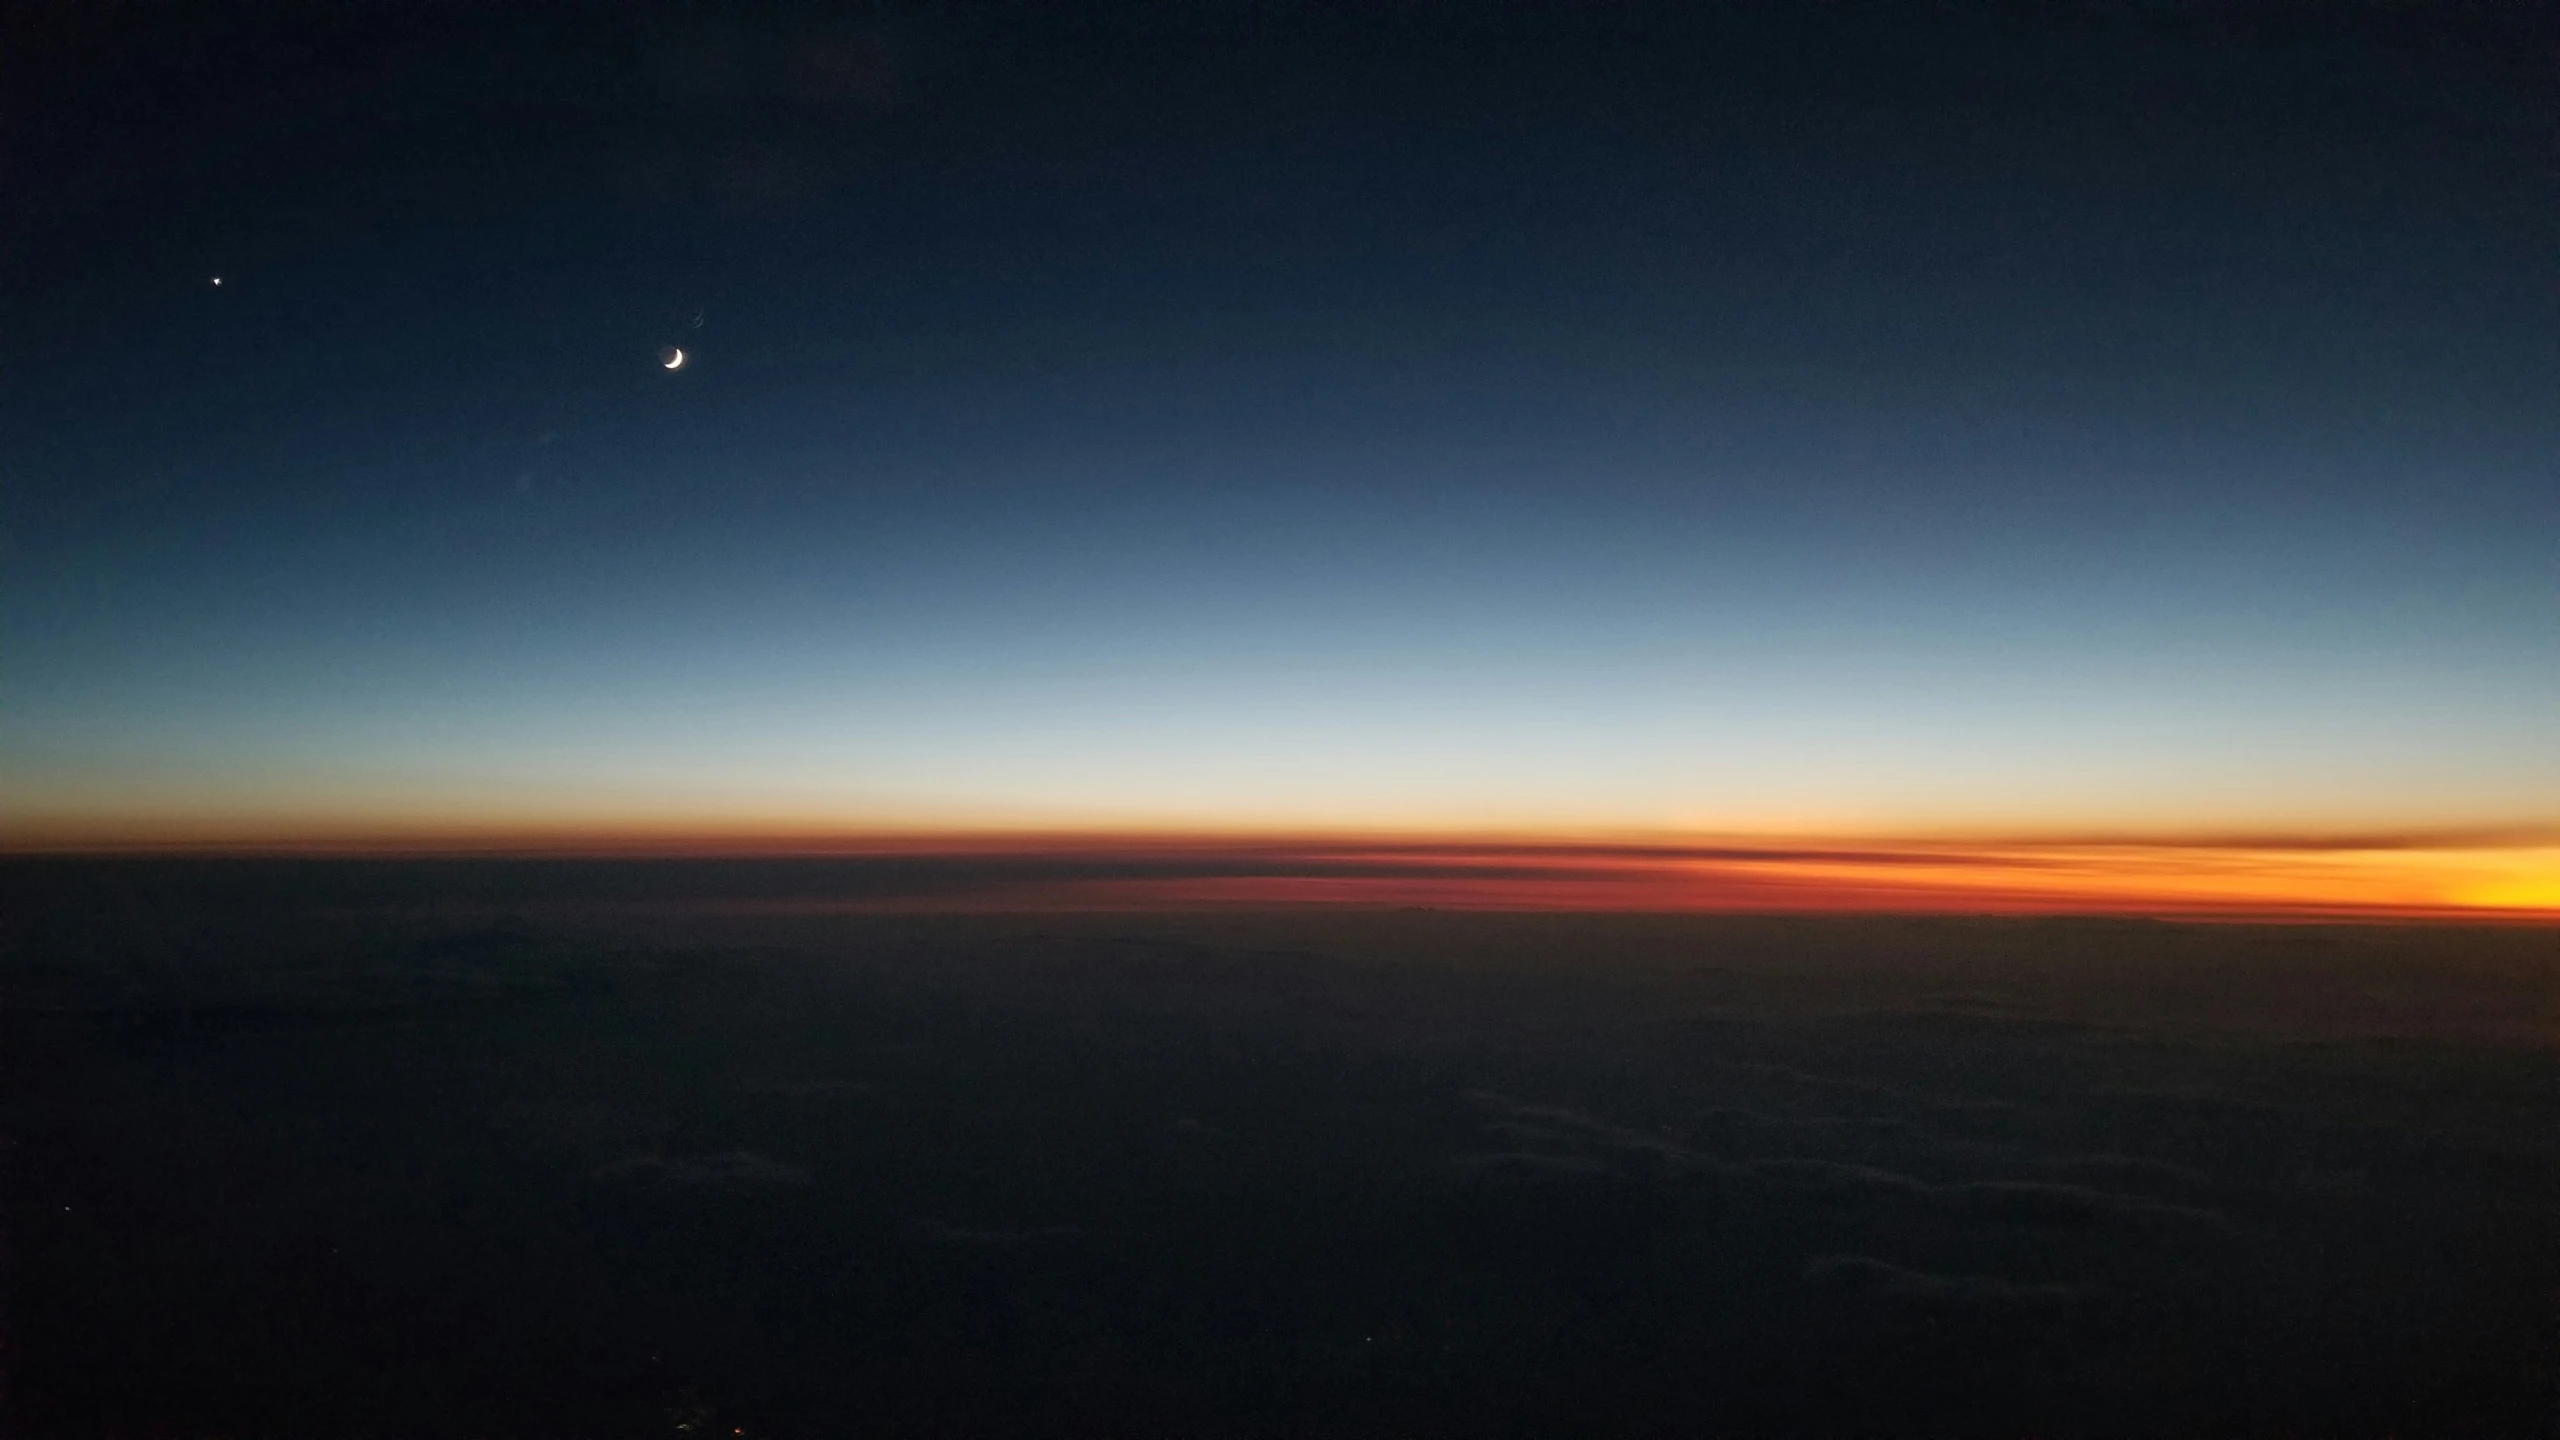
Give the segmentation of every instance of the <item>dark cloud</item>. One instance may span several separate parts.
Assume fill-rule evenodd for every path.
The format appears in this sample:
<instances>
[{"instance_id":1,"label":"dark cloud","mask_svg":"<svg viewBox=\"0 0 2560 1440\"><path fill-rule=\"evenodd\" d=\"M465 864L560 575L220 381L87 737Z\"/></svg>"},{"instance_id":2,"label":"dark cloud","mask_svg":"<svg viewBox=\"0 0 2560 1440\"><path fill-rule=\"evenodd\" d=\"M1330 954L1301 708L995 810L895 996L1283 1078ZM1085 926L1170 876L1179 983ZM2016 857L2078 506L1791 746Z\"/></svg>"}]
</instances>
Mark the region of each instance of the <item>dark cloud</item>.
<instances>
[{"instance_id":1,"label":"dark cloud","mask_svg":"<svg viewBox=\"0 0 2560 1440\"><path fill-rule=\"evenodd\" d=\"M2006 1178L1938 1183L1871 1165L1797 1155L1734 1161L1711 1156L1657 1133L1618 1125L1570 1108L1529 1104L1481 1090L1467 1097L1487 1115L1479 1128L1512 1143L1508 1149L1459 1155L1454 1162L1471 1177L1602 1179L1666 1173L1694 1175L1807 1199L1852 1204L1895 1202L1928 1208L1964 1222L2050 1225L2125 1224L2226 1228L2229 1221L2216 1211L2076 1184Z\"/></svg>"},{"instance_id":2,"label":"dark cloud","mask_svg":"<svg viewBox=\"0 0 2560 1440\"><path fill-rule=\"evenodd\" d=\"M2230 1222L2219 1212L2076 1185L2027 1181L1982 1181L1928 1188L1929 1197L1962 1220L2052 1224L2122 1223L2226 1228Z\"/></svg>"},{"instance_id":3,"label":"dark cloud","mask_svg":"<svg viewBox=\"0 0 2560 1440\"><path fill-rule=\"evenodd\" d=\"M1911 1177L1873 1167L1811 1158L1786 1158L1755 1161L1724 1167L1724 1173L1806 1196L1857 1198L1885 1196L1927 1198L1934 1188Z\"/></svg>"},{"instance_id":4,"label":"dark cloud","mask_svg":"<svg viewBox=\"0 0 2560 1440\"><path fill-rule=\"evenodd\" d=\"M1716 1106L1700 1112L1692 1123L1695 1130L1758 1131L1829 1135L1862 1132L1888 1135L1906 1130L1910 1123L1897 1117L1861 1115L1825 1115L1803 1116L1783 1115L1733 1106Z\"/></svg>"},{"instance_id":5,"label":"dark cloud","mask_svg":"<svg viewBox=\"0 0 2560 1440\"><path fill-rule=\"evenodd\" d=\"M2199 1085L2116 1088L2098 1090L2091 1097L2093 1102L2121 1110L2147 1111L2155 1114L2277 1120L2290 1113L2282 1105L2223 1089Z\"/></svg>"},{"instance_id":6,"label":"dark cloud","mask_svg":"<svg viewBox=\"0 0 2560 1440\"><path fill-rule=\"evenodd\" d=\"M736 1087L741 1094L763 1097L803 1099L868 1096L876 1092L878 1087L872 1083L838 1080L811 1079L807 1080L764 1080L744 1082Z\"/></svg>"},{"instance_id":7,"label":"dark cloud","mask_svg":"<svg viewBox=\"0 0 2560 1440\"><path fill-rule=\"evenodd\" d=\"M1065 1250L1083 1246L1089 1238L1083 1227L1066 1223L1011 1228L958 1226L932 1221L917 1221L906 1227L905 1235L913 1242L979 1252L1016 1253Z\"/></svg>"},{"instance_id":8,"label":"dark cloud","mask_svg":"<svg viewBox=\"0 0 2560 1440\"><path fill-rule=\"evenodd\" d=\"M2228 1219L2215 1211L2076 1185L2036 1181L1988 1180L1940 1184L1873 1167L1807 1158L1786 1158L1721 1167L1722 1173L1800 1195L1849 1201L1900 1200L1927 1205L1962 1221L2062 1225L2113 1223L2227 1228Z\"/></svg>"},{"instance_id":9,"label":"dark cloud","mask_svg":"<svg viewBox=\"0 0 2560 1440\"><path fill-rule=\"evenodd\" d=\"M1597 1182L1616 1183L1630 1178L1625 1170L1597 1159L1526 1150L1461 1154L1452 1158L1451 1164L1463 1181L1493 1185Z\"/></svg>"},{"instance_id":10,"label":"dark cloud","mask_svg":"<svg viewBox=\"0 0 2560 1440\"><path fill-rule=\"evenodd\" d=\"M1526 1104L1492 1092L1476 1091L1467 1098L1490 1116L1481 1123L1482 1130L1520 1143L1525 1149L1548 1154L1578 1155L1622 1165L1630 1163L1695 1168L1707 1166L1705 1158L1661 1134L1614 1124L1566 1107Z\"/></svg>"},{"instance_id":11,"label":"dark cloud","mask_svg":"<svg viewBox=\"0 0 2560 1440\"><path fill-rule=\"evenodd\" d=\"M2163 1160L2107 1152L2057 1158L2044 1162L2045 1168L2054 1173L2108 1181L2119 1184L2146 1184L2158 1187L2188 1189L2202 1188L2209 1180L2198 1171Z\"/></svg>"},{"instance_id":12,"label":"dark cloud","mask_svg":"<svg viewBox=\"0 0 2560 1440\"><path fill-rule=\"evenodd\" d=\"M1987 1276L1930 1274L1862 1256L1834 1255L1815 1258L1801 1275L1805 1283L1823 1291L1891 1307L1927 1312L2045 1313L2081 1305L2095 1296L2095 1290L2069 1285L2020 1283Z\"/></svg>"},{"instance_id":13,"label":"dark cloud","mask_svg":"<svg viewBox=\"0 0 2560 1440\"><path fill-rule=\"evenodd\" d=\"M751 1194L798 1188L810 1184L811 1174L805 1168L750 1151L739 1150L672 1158L653 1156L634 1157L608 1166L598 1172L598 1178L654 1194Z\"/></svg>"},{"instance_id":14,"label":"dark cloud","mask_svg":"<svg viewBox=\"0 0 2560 1440\"><path fill-rule=\"evenodd\" d=\"M1809 1088L1863 1094L1923 1108L1957 1111L2015 1111L2023 1108L2011 1102L1984 1097L1923 1090L1854 1077L1810 1071L1790 1066L1759 1062L1741 1062L1736 1068L1758 1075Z\"/></svg>"}]
</instances>

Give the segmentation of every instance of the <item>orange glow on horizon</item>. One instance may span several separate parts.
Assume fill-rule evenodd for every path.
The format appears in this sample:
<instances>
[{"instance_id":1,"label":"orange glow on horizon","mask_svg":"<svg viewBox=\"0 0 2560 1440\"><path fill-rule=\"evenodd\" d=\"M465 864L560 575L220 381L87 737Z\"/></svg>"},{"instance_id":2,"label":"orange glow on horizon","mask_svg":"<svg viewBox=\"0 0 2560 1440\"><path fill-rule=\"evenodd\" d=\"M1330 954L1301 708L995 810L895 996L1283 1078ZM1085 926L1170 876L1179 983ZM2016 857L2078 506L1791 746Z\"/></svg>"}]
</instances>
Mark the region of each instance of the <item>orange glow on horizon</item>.
<instances>
[{"instance_id":1,"label":"orange glow on horizon","mask_svg":"<svg viewBox=\"0 0 2560 1440\"><path fill-rule=\"evenodd\" d=\"M714 830L479 830L128 836L13 833L0 841L8 853L248 856L797 859L912 862L949 868L958 879L909 896L876 893L759 903L868 909L1073 910L1319 905L1428 906L1465 909L2039 914L2560 921L2560 834L2054 838L1950 840L1853 836L1603 837L970 831L898 834L740 827Z\"/></svg>"}]
</instances>

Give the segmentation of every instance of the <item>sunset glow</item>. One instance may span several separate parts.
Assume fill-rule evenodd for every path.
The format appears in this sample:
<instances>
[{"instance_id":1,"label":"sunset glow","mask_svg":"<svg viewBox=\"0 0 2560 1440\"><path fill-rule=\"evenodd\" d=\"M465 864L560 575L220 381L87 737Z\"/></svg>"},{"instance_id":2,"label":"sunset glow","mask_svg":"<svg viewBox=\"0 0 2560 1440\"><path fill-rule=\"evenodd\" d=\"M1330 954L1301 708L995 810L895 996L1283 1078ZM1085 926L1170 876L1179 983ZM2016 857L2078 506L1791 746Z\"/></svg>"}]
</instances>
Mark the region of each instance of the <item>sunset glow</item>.
<instances>
[{"instance_id":1,"label":"sunset glow","mask_svg":"<svg viewBox=\"0 0 2560 1440\"><path fill-rule=\"evenodd\" d=\"M1207 907L1416 906L1487 910L2055 914L2560 921L2560 846L2546 837L2346 837L1963 841L1805 835L1626 840L1244 834L1020 833L828 834L804 831L395 830L114 836L65 830L17 849L34 853L450 859L789 860L810 877L748 903L793 909L1156 910ZM912 889L871 878L885 868L913 874ZM829 885L831 862L847 875L841 889Z\"/></svg>"}]
</instances>

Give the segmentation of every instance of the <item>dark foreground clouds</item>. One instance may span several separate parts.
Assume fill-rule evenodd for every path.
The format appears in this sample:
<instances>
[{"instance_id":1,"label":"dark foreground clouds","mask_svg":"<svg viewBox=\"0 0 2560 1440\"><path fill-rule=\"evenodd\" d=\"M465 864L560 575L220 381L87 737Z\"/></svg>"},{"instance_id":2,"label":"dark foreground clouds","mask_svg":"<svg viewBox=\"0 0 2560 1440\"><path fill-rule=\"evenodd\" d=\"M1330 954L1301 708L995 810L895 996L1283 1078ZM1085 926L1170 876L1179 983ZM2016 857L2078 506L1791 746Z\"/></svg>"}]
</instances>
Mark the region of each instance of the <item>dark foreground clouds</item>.
<instances>
[{"instance_id":1,"label":"dark foreground clouds","mask_svg":"<svg viewBox=\"0 0 2560 1440\"><path fill-rule=\"evenodd\" d=\"M1835 1255L1815 1258L1802 1274L1807 1284L1832 1293L1870 1300L1881 1305L1925 1311L2037 1314L2065 1310L2088 1303L2096 1293L2084 1287L2053 1284L2023 1284L1990 1277L1928 1274L1867 1257Z\"/></svg>"},{"instance_id":2,"label":"dark foreground clouds","mask_svg":"<svg viewBox=\"0 0 2560 1440\"><path fill-rule=\"evenodd\" d=\"M676 1157L642 1156L614 1163L597 1172L597 1179L646 1193L673 1196L701 1193L751 1194L808 1185L812 1177L805 1168L749 1151L738 1150L708 1154Z\"/></svg>"},{"instance_id":3,"label":"dark foreground clouds","mask_svg":"<svg viewBox=\"0 0 2560 1440\"><path fill-rule=\"evenodd\" d=\"M2228 1228L2228 1218L2213 1210L2069 1183L2013 1178L1991 1178L1933 1182L1874 1166L1812 1156L1727 1160L1645 1131L1606 1122L1564 1107L1523 1104L1492 1093L1472 1097L1493 1116L1482 1125L1485 1132L1518 1143L1520 1148L1462 1153L1452 1163L1470 1178L1531 1177L1627 1181L1650 1177L1692 1177L1814 1202L1917 1207L1964 1222L2073 1225L2100 1223ZM2127 1163L2118 1169L2175 1171L2175 1167ZM2040 1162L2048 1166L2071 1167L2082 1162L2075 1157Z\"/></svg>"},{"instance_id":4,"label":"dark foreground clouds","mask_svg":"<svg viewBox=\"0 0 2560 1440\"><path fill-rule=\"evenodd\" d=\"M664 1432L680 1422L758 1433L1535 1435L1665 1434L2529 1434L2548 1409L2551 1045L2508 1028L2548 997L2547 937L2518 930L1365 912L1005 917L612 910L506 926L397 905L198 914L188 927L15 928L0 956L0 1113L10 1141L12 1399L33 1433L496 1436Z\"/></svg>"}]
</instances>

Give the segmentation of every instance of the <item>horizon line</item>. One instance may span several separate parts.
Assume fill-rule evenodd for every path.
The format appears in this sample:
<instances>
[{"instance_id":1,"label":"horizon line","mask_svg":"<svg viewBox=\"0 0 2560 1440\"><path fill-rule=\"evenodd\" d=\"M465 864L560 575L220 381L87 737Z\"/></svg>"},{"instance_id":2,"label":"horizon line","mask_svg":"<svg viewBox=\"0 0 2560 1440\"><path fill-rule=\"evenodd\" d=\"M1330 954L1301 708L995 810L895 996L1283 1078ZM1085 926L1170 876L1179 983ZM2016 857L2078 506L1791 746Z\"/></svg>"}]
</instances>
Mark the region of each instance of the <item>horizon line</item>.
<instances>
[{"instance_id":1,"label":"horizon line","mask_svg":"<svg viewBox=\"0 0 2560 1440\"><path fill-rule=\"evenodd\" d=\"M2560 834L2522 826L2460 830L2241 832L2020 837L1744 836L1309 833L1101 830L756 834L541 832L58 843L0 839L0 857L14 862L156 860L713 866L729 874L764 865L764 878L724 896L695 887L702 902L849 909L1057 911L1339 907L1693 913L1875 913L2560 922Z\"/></svg>"}]
</instances>

